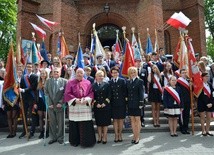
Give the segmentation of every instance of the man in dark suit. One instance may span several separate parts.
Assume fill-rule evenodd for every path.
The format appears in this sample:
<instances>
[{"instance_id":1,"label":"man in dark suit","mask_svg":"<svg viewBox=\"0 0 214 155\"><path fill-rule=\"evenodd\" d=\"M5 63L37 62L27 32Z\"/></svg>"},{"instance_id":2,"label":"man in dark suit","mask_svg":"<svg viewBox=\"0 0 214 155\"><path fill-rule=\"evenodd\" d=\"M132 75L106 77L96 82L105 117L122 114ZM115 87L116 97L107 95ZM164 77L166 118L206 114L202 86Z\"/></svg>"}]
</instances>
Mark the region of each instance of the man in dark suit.
<instances>
[{"instance_id":1,"label":"man in dark suit","mask_svg":"<svg viewBox=\"0 0 214 155\"><path fill-rule=\"evenodd\" d=\"M23 108L25 114L25 118L27 121L28 111L32 119L32 124L30 133L30 137L34 136L35 128L36 124L36 117L38 117L34 114L31 113L35 113L35 93L37 88L38 82L38 77L37 75L32 73L33 69L33 65L30 63L26 64L27 74L23 75L21 78L19 92L23 93L22 94L22 97L24 106L24 110ZM24 130L20 136L18 137L20 138L24 137L26 134L25 128L23 124L23 130ZM29 108L29 112L28 110Z\"/></svg>"},{"instance_id":2,"label":"man in dark suit","mask_svg":"<svg viewBox=\"0 0 214 155\"><path fill-rule=\"evenodd\" d=\"M106 54L106 59L105 60L110 69L116 65L116 63L113 59L112 61L112 54L109 50Z\"/></svg>"}]
</instances>

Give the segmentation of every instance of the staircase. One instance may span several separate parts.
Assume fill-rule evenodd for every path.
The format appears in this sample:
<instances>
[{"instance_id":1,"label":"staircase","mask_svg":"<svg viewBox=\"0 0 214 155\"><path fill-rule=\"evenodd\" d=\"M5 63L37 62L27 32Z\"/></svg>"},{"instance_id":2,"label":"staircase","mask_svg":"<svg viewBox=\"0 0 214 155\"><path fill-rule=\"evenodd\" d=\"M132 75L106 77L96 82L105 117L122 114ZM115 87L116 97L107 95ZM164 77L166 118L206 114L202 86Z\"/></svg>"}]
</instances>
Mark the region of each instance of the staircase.
<instances>
[{"instance_id":1,"label":"staircase","mask_svg":"<svg viewBox=\"0 0 214 155\"><path fill-rule=\"evenodd\" d=\"M144 109L145 111L145 118L144 116L145 122L145 128L144 126L141 130L141 132L169 132L168 120L167 119L164 115L163 111L163 107L161 104L160 119L160 127L153 127L152 110L152 106L147 101ZM200 120L201 119L197 116L195 117L194 118L194 127L195 131L201 131ZM125 128L125 126L123 132L127 133L131 133L132 131L132 129L130 128ZM22 132L22 129L21 120L18 125L18 132ZM114 133L113 126L114 125L110 125L109 128L109 133ZM66 132L68 132L68 119L67 117L65 121L66 127ZM214 130L214 121L213 119L211 123L211 131ZM8 132L8 128L1 128L0 131ZM190 118L189 131L191 131L191 120ZM37 127L36 131L39 132L39 130ZM95 128L96 130L96 126L95 124ZM94 119L93 120L95 123ZM179 127L178 128L179 130Z\"/></svg>"}]
</instances>

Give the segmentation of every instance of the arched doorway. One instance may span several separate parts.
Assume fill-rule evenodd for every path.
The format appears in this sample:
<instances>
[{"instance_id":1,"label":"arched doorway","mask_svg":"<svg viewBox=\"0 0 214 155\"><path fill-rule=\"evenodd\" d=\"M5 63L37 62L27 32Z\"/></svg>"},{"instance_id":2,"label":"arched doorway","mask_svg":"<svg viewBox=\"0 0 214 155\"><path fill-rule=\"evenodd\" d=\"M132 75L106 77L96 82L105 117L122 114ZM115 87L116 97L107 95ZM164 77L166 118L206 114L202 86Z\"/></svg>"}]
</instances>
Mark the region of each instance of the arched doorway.
<instances>
[{"instance_id":1,"label":"arched doorway","mask_svg":"<svg viewBox=\"0 0 214 155\"><path fill-rule=\"evenodd\" d=\"M105 46L109 46L111 51L111 47L115 44L116 40L116 30L120 31L118 33L118 37L119 35L120 40L122 40L122 35L123 33L121 28L116 25L108 23L107 24L99 25L101 26L97 27L98 36L102 45Z\"/></svg>"},{"instance_id":2,"label":"arched doorway","mask_svg":"<svg viewBox=\"0 0 214 155\"><path fill-rule=\"evenodd\" d=\"M96 23L96 27L95 29L97 30L99 38L101 42L102 46L109 46L111 47L116 41L116 30L119 30L119 37L122 43L123 41L123 36L122 27L125 26L126 26L126 36L128 37L131 32L130 22L125 18L119 14L111 12L106 15L106 13L101 13L94 16L88 21L85 27L85 33L86 31L85 38L86 42L84 43L90 47L92 29L92 25L95 23ZM132 26L135 26L134 22L133 24L132 22Z\"/></svg>"}]
</instances>

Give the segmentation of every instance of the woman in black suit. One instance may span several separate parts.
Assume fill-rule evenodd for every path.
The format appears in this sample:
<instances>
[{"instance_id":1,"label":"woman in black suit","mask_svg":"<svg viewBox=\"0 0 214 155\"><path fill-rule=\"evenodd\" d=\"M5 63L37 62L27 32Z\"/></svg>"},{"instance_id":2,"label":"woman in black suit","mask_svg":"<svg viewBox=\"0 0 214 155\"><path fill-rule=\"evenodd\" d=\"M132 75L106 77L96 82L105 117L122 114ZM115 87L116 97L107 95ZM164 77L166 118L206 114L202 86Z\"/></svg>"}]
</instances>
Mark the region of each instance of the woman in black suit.
<instances>
[{"instance_id":1,"label":"woman in black suit","mask_svg":"<svg viewBox=\"0 0 214 155\"><path fill-rule=\"evenodd\" d=\"M115 67L112 67L110 73L111 71L112 78L109 82L111 90L111 98L112 114L114 129L115 134L115 138L114 142L122 142L122 135L123 123L126 113L126 102L125 97L127 97L127 89L125 80L121 78L119 78L119 69L116 65Z\"/></svg>"},{"instance_id":2,"label":"woman in black suit","mask_svg":"<svg viewBox=\"0 0 214 155\"><path fill-rule=\"evenodd\" d=\"M209 132L210 128L210 125L211 113L213 110L214 105L213 104L213 89L211 84L209 82L208 84L209 76L207 72L203 73L202 72L203 84L203 88L198 98L198 106L197 106L199 114L200 114L200 119L202 130L202 134L203 136L210 135L208 136L212 136L214 135ZM204 125L205 121L205 113L206 115L206 130Z\"/></svg>"},{"instance_id":3,"label":"woman in black suit","mask_svg":"<svg viewBox=\"0 0 214 155\"><path fill-rule=\"evenodd\" d=\"M144 93L143 80L139 79L138 76L138 72L136 67L130 67L128 70L129 78L130 78L127 82L128 101L128 113L131 119L131 124L134 136L132 142L134 144L138 144L140 139L141 123L141 108L143 107L144 97Z\"/></svg>"},{"instance_id":4,"label":"woman in black suit","mask_svg":"<svg viewBox=\"0 0 214 155\"><path fill-rule=\"evenodd\" d=\"M94 114L98 132L98 139L97 143L101 143L106 144L107 142L107 137L108 125L112 124L111 123L111 114L110 95L110 90L109 83L103 82L104 76L104 72L100 70L99 69L96 73L95 78L96 76L96 83L93 84L94 98Z\"/></svg>"}]
</instances>

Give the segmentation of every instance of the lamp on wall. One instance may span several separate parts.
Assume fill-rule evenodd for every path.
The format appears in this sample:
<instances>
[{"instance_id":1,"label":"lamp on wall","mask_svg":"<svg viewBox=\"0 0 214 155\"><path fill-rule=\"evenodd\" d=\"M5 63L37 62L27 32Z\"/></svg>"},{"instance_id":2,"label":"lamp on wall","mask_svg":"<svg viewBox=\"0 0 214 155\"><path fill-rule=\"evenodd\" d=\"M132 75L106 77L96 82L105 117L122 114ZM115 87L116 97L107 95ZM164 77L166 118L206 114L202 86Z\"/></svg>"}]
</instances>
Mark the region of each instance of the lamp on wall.
<instances>
[{"instance_id":1,"label":"lamp on wall","mask_svg":"<svg viewBox=\"0 0 214 155\"><path fill-rule=\"evenodd\" d=\"M110 10L110 7L107 2L104 7L104 10L106 14L107 16Z\"/></svg>"}]
</instances>

